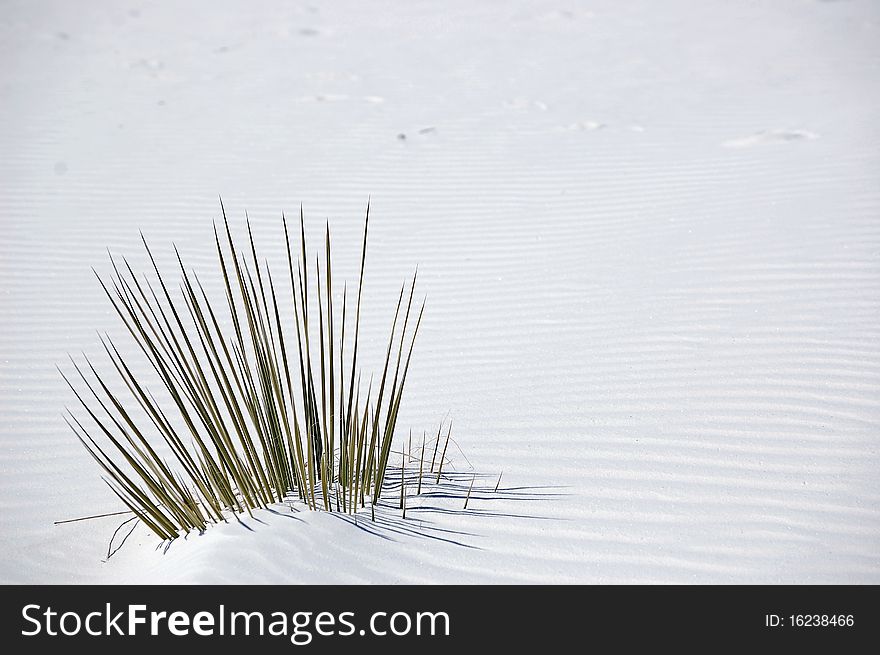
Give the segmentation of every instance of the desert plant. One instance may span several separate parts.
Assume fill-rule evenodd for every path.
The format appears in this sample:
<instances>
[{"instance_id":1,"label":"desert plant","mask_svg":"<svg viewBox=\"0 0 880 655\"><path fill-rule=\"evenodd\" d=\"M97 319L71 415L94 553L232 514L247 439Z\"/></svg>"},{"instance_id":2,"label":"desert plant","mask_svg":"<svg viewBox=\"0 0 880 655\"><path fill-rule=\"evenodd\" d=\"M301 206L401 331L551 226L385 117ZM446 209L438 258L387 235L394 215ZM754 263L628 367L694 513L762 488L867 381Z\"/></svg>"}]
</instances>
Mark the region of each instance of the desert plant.
<instances>
[{"instance_id":1,"label":"desert plant","mask_svg":"<svg viewBox=\"0 0 880 655\"><path fill-rule=\"evenodd\" d=\"M250 512L295 494L310 508L352 513L381 496L412 353L425 305L413 311L416 276L401 286L375 393L372 378L364 393L357 364L370 205L366 210L356 302L351 308L345 286L338 332L332 289L331 234L327 223L322 252L314 257L314 281L309 272L303 213L301 208L299 244L292 247L286 219L282 215L291 297L281 297L267 262L259 262L249 220L245 247L236 246L221 200L223 226L213 232L226 303L210 301L196 273L187 270L175 248L181 278L180 297L173 297L146 241L142 238L155 275L154 281L137 277L126 259L110 258L114 273L108 281L97 277L112 306L160 379L168 400L160 404L108 335L100 339L130 398L125 403L87 357L84 366L70 359L85 387L82 391L62 372L85 412L83 420L68 409L67 423L105 473L104 481L133 514L164 540L226 519L224 514ZM171 464L155 450L160 439L171 453Z\"/></svg>"}]
</instances>

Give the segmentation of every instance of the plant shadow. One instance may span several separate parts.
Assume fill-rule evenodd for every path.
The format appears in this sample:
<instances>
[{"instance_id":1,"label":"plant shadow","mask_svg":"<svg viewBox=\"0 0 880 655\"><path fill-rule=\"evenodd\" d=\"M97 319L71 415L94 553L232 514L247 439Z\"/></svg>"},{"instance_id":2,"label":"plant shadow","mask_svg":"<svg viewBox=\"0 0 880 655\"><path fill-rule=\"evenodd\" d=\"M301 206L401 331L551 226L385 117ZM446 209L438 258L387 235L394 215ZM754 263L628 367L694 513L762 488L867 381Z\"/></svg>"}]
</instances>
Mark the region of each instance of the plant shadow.
<instances>
[{"instance_id":1,"label":"plant shadow","mask_svg":"<svg viewBox=\"0 0 880 655\"><path fill-rule=\"evenodd\" d=\"M329 500L333 511L320 513L377 539L395 542L411 539L422 540L474 550L483 550L476 542L483 535L477 530L450 526L448 517L490 519L514 519L528 521L563 521L567 519L540 513L541 505L568 495L567 488L560 485L524 486L504 485L498 476L466 471L420 472L403 467L389 465L381 499L373 507L368 496L352 511L336 511L338 499L331 490ZM297 514L310 512L298 497L290 495L285 501L260 510L279 518L307 524L308 520ZM225 522L252 533L257 531L253 524L270 525L256 514L250 515L230 515ZM160 542L156 549L168 554L177 540ZM204 535L207 531L194 531L182 536L183 541ZM323 506L323 498L316 492L317 505ZM453 525L460 526L461 520L456 520Z\"/></svg>"},{"instance_id":2,"label":"plant shadow","mask_svg":"<svg viewBox=\"0 0 880 655\"><path fill-rule=\"evenodd\" d=\"M540 521L564 520L524 508L535 508L543 501L549 501L568 495L563 486L501 486L494 476L471 472L426 472L420 476L418 472L399 467L389 466L382 497L375 507L371 507L368 499L353 513L332 512L328 515L376 538L392 541L410 538L439 542L470 549L483 549L472 542L481 536L479 532L447 526L441 519L446 516L492 518L509 518ZM521 511L511 511L509 503L527 503Z\"/></svg>"}]
</instances>

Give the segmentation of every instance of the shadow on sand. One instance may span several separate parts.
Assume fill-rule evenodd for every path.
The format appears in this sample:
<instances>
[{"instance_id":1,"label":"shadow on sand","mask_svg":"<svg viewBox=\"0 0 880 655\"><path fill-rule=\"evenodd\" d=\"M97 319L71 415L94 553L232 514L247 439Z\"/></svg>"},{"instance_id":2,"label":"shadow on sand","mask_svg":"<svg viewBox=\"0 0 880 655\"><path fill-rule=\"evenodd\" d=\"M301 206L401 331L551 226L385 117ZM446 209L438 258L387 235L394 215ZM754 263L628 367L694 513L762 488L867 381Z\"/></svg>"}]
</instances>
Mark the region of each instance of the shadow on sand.
<instances>
[{"instance_id":1,"label":"shadow on sand","mask_svg":"<svg viewBox=\"0 0 880 655\"><path fill-rule=\"evenodd\" d=\"M471 516L486 519L509 518L528 521L562 521L566 519L540 514L542 504L568 495L563 486L505 486L499 477L471 472L445 471L441 474L424 472L419 486L419 473L413 469L389 466L381 500L372 508L369 498L352 513L336 511L325 514L375 538L393 541L409 538L430 540L470 549L481 550L472 541L480 537L479 533L444 526L440 518L451 516ZM307 523L298 513L306 511L298 498L292 497L263 510L277 517ZM250 532L256 531L251 523L268 525L255 514L251 516L230 515L227 520ZM167 554L175 540L161 542L157 547ZM181 537L185 541L205 534L195 531ZM335 510L337 498L331 494L331 504ZM406 497L401 501L401 486ZM316 494L320 506L322 499Z\"/></svg>"}]
</instances>

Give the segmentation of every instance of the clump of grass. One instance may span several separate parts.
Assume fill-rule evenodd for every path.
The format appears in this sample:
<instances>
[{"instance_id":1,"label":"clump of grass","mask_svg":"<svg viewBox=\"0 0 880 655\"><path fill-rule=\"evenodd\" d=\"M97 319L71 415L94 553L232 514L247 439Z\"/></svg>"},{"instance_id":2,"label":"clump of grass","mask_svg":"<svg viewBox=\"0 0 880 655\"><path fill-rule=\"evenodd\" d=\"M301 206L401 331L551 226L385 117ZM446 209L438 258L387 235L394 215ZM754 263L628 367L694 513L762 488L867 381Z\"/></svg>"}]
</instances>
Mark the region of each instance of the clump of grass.
<instances>
[{"instance_id":1,"label":"clump of grass","mask_svg":"<svg viewBox=\"0 0 880 655\"><path fill-rule=\"evenodd\" d=\"M160 379L167 399L161 404L108 335L101 338L103 347L129 394L125 402L88 358L72 366L86 387L82 391L62 372L85 412L83 419L68 410L67 421L82 444L104 471L107 485L133 514L164 540L225 520L225 513L250 513L295 494L310 508L349 513L380 500L415 341L424 311L424 300L416 311L413 306L416 276L401 286L376 391L371 381L363 395L357 360L370 205L365 216L358 285L353 307L346 287L342 297L341 322L334 306L330 228L326 226L322 252L309 265L302 209L298 244L292 244L286 219L282 216L291 296L278 291L268 263L259 259L248 220L246 241L239 245L233 237L222 202L223 225L213 233L226 303L210 301L197 275L187 270L175 248L181 280L180 297L173 297L145 239L144 244L155 274L154 281L138 278L126 260L111 258L113 274L109 280L98 278L114 309ZM170 463L155 450L161 441L170 452Z\"/></svg>"}]
</instances>

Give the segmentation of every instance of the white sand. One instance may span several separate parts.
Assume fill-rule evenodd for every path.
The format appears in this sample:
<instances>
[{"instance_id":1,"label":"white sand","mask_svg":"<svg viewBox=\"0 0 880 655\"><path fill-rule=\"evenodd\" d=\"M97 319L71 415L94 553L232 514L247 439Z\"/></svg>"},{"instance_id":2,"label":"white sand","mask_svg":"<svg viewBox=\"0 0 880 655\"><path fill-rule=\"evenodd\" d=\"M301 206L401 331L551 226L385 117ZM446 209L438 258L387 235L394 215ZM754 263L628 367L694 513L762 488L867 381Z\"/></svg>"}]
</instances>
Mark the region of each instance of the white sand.
<instances>
[{"instance_id":1,"label":"white sand","mask_svg":"<svg viewBox=\"0 0 880 655\"><path fill-rule=\"evenodd\" d=\"M880 128L880 7L872 0L731 2L449 3L442 14L425 4L287 3L210 3L49 3L3 2L0 32L0 582L880 582ZM238 223L247 209L268 257L280 265L279 216L304 204L314 237L329 216L336 235L339 276L354 277L360 220L369 193L375 218L368 264L365 357L375 365L398 283L418 264L429 303L401 420L402 429L431 430L448 411L469 463L527 496L487 493L495 479L478 480L467 514L452 500L416 500L405 524L389 509L375 534L329 514L284 511L213 529L163 547L143 528L106 565L101 562L118 518L53 527L54 520L121 509L61 417L73 399L53 367L81 349L101 360L96 330L122 333L89 268L107 272L106 246L144 267L139 228L169 265L173 240L204 279L216 277L210 232L220 193ZM471 470L455 450L456 471Z\"/></svg>"}]
</instances>

